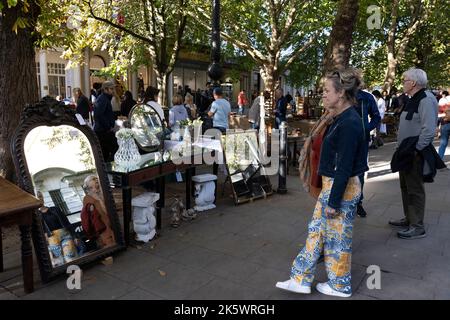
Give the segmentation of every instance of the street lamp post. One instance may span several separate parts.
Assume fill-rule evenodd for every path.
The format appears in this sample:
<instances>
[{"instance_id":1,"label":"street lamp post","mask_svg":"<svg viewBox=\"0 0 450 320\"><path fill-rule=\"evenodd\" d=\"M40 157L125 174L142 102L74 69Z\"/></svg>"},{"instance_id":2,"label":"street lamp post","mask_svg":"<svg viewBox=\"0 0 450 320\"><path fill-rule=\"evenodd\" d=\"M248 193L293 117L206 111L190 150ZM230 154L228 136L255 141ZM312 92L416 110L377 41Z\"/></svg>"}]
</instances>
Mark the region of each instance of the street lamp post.
<instances>
[{"instance_id":1,"label":"street lamp post","mask_svg":"<svg viewBox=\"0 0 450 320\"><path fill-rule=\"evenodd\" d=\"M219 86L219 81L223 75L223 70L220 65L220 54L221 56L220 48L221 44L220 35L220 0L212 0L212 21L211 44L212 48L211 53L211 63L208 69L208 73L209 77L213 80L213 86L215 87Z\"/></svg>"},{"instance_id":2,"label":"street lamp post","mask_svg":"<svg viewBox=\"0 0 450 320\"><path fill-rule=\"evenodd\" d=\"M211 44L211 63L208 69L208 73L209 77L213 80L213 87L220 87L219 81L223 75L223 70L220 65L220 48L221 44L220 37L220 0L212 0L212 21ZM213 168L213 174L217 176L218 172L218 164L214 161ZM217 192L217 179L214 184L216 184L215 189Z\"/></svg>"},{"instance_id":3,"label":"street lamp post","mask_svg":"<svg viewBox=\"0 0 450 320\"><path fill-rule=\"evenodd\" d=\"M288 166L287 162L288 158L287 153L288 152L287 147L287 133L288 129L287 122L283 121L280 126L280 153L279 158L280 160L278 176L279 180L278 186L277 193L282 194L286 194L287 192L286 184L287 172L287 166Z\"/></svg>"}]
</instances>

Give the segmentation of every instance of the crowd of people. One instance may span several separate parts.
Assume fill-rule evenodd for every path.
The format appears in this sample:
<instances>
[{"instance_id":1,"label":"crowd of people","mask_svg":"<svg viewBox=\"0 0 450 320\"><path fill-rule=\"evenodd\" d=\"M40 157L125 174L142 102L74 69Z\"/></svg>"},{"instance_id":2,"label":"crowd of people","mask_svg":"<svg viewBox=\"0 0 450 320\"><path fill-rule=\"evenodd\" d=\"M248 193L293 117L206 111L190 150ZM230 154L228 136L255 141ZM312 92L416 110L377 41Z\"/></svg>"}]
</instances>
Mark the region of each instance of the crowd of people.
<instances>
[{"instance_id":1,"label":"crowd of people","mask_svg":"<svg viewBox=\"0 0 450 320\"><path fill-rule=\"evenodd\" d=\"M355 216L366 217L367 213L363 206L364 176L368 169L368 149L383 146L382 134L386 134L386 125L382 120L388 111L399 119L397 138L398 146L391 163L392 170L399 173L400 186L404 217L399 220L386 221L390 226L403 228L397 231L398 238L413 240L427 236L424 224L425 212L425 193L424 182L432 182L437 170L446 167L443 161L450 134L450 95L444 90L439 98L427 89L427 74L421 69L410 69L402 74L403 91L399 92L393 87L390 92L375 90L370 93L365 88L360 72L352 67L328 74L324 79L322 97L324 113L315 125L304 145L300 159L300 174L304 186L317 201L308 229L306 244L292 263L290 279L276 284L278 288L299 293L310 293L316 267L319 260L323 256L329 281L317 285L317 290L324 294L342 297L352 296L351 281L352 234ZM228 128L231 105L220 86L213 88L209 82L205 90L191 91L188 87L173 95L167 121L162 107L158 102L159 89L148 86L138 100L152 106L169 128L175 131L182 121L199 117L210 122L210 127L225 133ZM88 121L93 110L93 129L99 139L105 161L112 161L117 145L114 134L115 120L118 116L129 116L130 111L136 103L130 91L122 91L117 82L105 81L91 91L91 99L87 98L78 87L73 90L77 112ZM245 107L249 106L248 119L253 129L259 129L261 99L269 100L270 92L252 96L251 107L244 90L239 93L237 101L239 115L243 114ZM294 99L289 92L285 95L282 88L276 88L275 93L275 104L273 110L275 130L286 118L288 107ZM434 148L433 141L438 131L440 135L439 154ZM115 100L119 91L122 97L119 104Z\"/></svg>"},{"instance_id":2,"label":"crowd of people","mask_svg":"<svg viewBox=\"0 0 450 320\"><path fill-rule=\"evenodd\" d=\"M313 215L308 227L308 235L306 243L292 263L290 276L288 280L276 283L277 288L297 293L310 294L317 263L323 257L328 278L327 282L317 284L316 289L323 294L341 297L348 297L352 296L351 277L351 266L353 223L356 215L367 216L366 212L361 213L363 195L364 175L368 168L368 151L370 131L376 128L381 131L380 120L382 116L379 109L385 110L383 95L378 91L373 93L377 100L369 93L361 89L363 85L361 75L356 69L348 68L328 74L325 78L323 95L324 115L319 119L305 143L300 160L300 176L306 189L317 200ZM402 74L403 92L409 99L399 112L399 125L396 150L392 158L391 167L393 172L399 172L404 218L397 220L386 221L390 225L399 229L396 235L401 239L415 240L427 236L424 223L425 215L425 193L424 182L432 182L438 170L447 167L435 150L433 143L438 122L438 100L430 91L426 90L427 78L425 71L413 67ZM399 108L394 104L391 99L391 107ZM447 106L447 99L441 102Z\"/></svg>"}]
</instances>

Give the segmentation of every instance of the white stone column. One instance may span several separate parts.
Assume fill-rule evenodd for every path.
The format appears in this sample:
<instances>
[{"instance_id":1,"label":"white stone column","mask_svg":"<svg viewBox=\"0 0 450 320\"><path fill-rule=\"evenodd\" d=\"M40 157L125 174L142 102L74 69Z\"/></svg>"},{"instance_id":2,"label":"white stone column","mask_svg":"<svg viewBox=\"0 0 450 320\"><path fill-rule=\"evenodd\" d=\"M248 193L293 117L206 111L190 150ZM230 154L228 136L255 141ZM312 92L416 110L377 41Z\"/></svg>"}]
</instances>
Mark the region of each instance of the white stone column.
<instances>
[{"instance_id":1,"label":"white stone column","mask_svg":"<svg viewBox=\"0 0 450 320\"><path fill-rule=\"evenodd\" d=\"M85 95L86 97L90 97L90 88L91 90L90 82L90 53L89 48L85 48L84 51L84 66L83 64L84 70L84 75L82 91Z\"/></svg>"},{"instance_id":2,"label":"white stone column","mask_svg":"<svg viewBox=\"0 0 450 320\"><path fill-rule=\"evenodd\" d=\"M75 88L82 88L81 83L81 69L79 63L72 68L73 82L72 81L73 86L72 90Z\"/></svg>"},{"instance_id":3,"label":"white stone column","mask_svg":"<svg viewBox=\"0 0 450 320\"><path fill-rule=\"evenodd\" d=\"M48 73L47 62L47 54L45 50L40 50L39 54L40 72L40 78L41 82L40 91L41 97L47 96L49 93Z\"/></svg>"}]
</instances>

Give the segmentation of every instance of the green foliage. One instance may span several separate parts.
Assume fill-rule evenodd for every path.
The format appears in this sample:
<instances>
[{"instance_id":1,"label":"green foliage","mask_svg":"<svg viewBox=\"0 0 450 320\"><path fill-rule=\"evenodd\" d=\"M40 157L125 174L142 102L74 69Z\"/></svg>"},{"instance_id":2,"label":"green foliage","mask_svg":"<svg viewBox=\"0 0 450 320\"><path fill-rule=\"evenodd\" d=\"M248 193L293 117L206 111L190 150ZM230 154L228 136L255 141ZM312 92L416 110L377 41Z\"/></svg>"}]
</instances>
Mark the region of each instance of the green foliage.
<instances>
[{"instance_id":1,"label":"green foliage","mask_svg":"<svg viewBox=\"0 0 450 320\"><path fill-rule=\"evenodd\" d=\"M297 54L305 45L311 37L318 33L324 34L331 26L333 12L336 6L333 1L303 0L293 0L285 2L262 0L247 1L237 0L222 0L221 5L221 21L224 41L245 52L248 58L252 59L255 65L268 71L273 79L277 79L293 63L305 63L310 66L309 59L318 59L310 52L302 55L301 61ZM208 22L211 18L211 10L210 3L199 4L195 9L194 15L201 17L199 23L208 31L210 27ZM296 67L296 74L302 73L304 68ZM303 78L314 78L306 74Z\"/></svg>"},{"instance_id":2,"label":"green foliage","mask_svg":"<svg viewBox=\"0 0 450 320\"><path fill-rule=\"evenodd\" d=\"M413 36L406 49L405 56L397 66L397 76L394 84L397 88L401 87L401 74L409 68L414 66L422 68L427 72L431 87L449 86L449 56L448 39L450 32L447 22L448 8L445 0L435 0L432 9L431 14ZM392 0L378 0L376 4L381 7L381 29L368 30L366 22L370 14L367 11L367 7L374 4L372 0L361 0L356 31L354 35L351 64L363 70L365 82L370 87L383 85L387 66L387 51L386 47L389 27L391 23L392 15L391 8ZM399 41L408 30L408 25L412 17L411 1L401 0L399 7L396 36L398 48ZM422 1L423 6L427 6L429 1Z\"/></svg>"}]
</instances>

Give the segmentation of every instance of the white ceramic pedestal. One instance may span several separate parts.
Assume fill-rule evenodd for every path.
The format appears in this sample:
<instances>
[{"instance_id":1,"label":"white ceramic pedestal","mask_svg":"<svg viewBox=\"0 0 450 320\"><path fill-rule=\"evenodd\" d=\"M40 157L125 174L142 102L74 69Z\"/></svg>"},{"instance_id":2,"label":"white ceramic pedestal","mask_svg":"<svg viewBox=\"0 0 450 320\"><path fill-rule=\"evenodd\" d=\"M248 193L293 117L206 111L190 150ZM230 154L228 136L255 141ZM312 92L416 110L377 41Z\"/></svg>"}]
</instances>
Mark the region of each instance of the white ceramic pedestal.
<instances>
[{"instance_id":1,"label":"white ceramic pedestal","mask_svg":"<svg viewBox=\"0 0 450 320\"><path fill-rule=\"evenodd\" d=\"M133 224L136 235L136 240L146 242L150 241L156 234L156 220L154 215L155 209L155 204L159 199L159 193L148 192L133 198L132 201L133 210L132 215Z\"/></svg>"},{"instance_id":2,"label":"white ceramic pedestal","mask_svg":"<svg viewBox=\"0 0 450 320\"><path fill-rule=\"evenodd\" d=\"M216 207L214 204L215 198L215 180L217 180L217 176L212 174L204 174L200 175L195 175L192 179L195 183L195 201L196 205L194 206L194 210L199 211L203 211L212 209Z\"/></svg>"}]
</instances>

